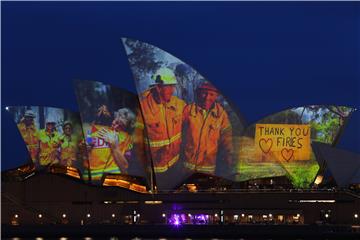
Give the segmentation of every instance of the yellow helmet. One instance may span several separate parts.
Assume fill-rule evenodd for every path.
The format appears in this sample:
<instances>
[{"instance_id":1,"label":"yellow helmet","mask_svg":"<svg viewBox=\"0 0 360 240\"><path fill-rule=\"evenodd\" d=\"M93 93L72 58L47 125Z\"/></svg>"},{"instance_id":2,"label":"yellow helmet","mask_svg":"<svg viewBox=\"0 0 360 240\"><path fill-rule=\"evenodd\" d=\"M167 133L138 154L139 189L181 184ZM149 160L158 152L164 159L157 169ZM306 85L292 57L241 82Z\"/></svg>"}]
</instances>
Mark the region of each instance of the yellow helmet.
<instances>
[{"instance_id":1,"label":"yellow helmet","mask_svg":"<svg viewBox=\"0 0 360 240\"><path fill-rule=\"evenodd\" d=\"M174 73L173 70L172 70L168 68L159 68L152 77L154 81L155 79L155 84L170 85L178 84Z\"/></svg>"}]
</instances>

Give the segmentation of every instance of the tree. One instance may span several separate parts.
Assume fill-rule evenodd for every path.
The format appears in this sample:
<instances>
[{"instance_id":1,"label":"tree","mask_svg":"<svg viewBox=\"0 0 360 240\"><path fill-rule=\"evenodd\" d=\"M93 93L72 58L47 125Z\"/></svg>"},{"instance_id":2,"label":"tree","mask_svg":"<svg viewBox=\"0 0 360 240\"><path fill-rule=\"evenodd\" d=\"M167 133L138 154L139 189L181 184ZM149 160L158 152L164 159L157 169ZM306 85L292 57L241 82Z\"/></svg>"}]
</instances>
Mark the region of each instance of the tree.
<instances>
[{"instance_id":1,"label":"tree","mask_svg":"<svg viewBox=\"0 0 360 240\"><path fill-rule=\"evenodd\" d=\"M162 61L157 60L156 56L157 48L149 44L145 43L135 40L129 39L125 39L124 45L130 50L127 50L128 58L130 66L132 69L135 81L138 83L149 73L153 73L159 68L160 68L163 63Z\"/></svg>"},{"instance_id":2,"label":"tree","mask_svg":"<svg viewBox=\"0 0 360 240\"><path fill-rule=\"evenodd\" d=\"M336 139L341 128L350 114L354 109L342 106L333 106L315 105L312 106L308 106L304 108L309 116L311 116L309 123L311 124L312 134L312 139L322 142L331 144Z\"/></svg>"}]
</instances>

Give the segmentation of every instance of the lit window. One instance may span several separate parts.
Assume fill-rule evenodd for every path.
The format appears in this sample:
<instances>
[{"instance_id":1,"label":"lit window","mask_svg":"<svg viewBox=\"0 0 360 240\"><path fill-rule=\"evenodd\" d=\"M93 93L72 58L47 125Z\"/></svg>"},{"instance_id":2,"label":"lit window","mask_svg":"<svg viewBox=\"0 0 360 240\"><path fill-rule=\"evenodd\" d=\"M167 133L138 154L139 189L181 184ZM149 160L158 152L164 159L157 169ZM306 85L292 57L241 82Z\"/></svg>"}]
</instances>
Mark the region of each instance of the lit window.
<instances>
[{"instance_id":1,"label":"lit window","mask_svg":"<svg viewBox=\"0 0 360 240\"><path fill-rule=\"evenodd\" d=\"M323 180L323 176L322 175L318 175L315 180L314 183L317 185L321 184Z\"/></svg>"},{"instance_id":2,"label":"lit window","mask_svg":"<svg viewBox=\"0 0 360 240\"><path fill-rule=\"evenodd\" d=\"M145 204L162 204L162 201L161 201L155 200L157 201L145 201Z\"/></svg>"},{"instance_id":3,"label":"lit window","mask_svg":"<svg viewBox=\"0 0 360 240\"><path fill-rule=\"evenodd\" d=\"M325 199L319 199L321 200L317 199L315 200L311 199L313 200L305 199L307 200L298 200L299 203L335 203L336 201L332 199L328 200L328 199L323 200Z\"/></svg>"}]
</instances>

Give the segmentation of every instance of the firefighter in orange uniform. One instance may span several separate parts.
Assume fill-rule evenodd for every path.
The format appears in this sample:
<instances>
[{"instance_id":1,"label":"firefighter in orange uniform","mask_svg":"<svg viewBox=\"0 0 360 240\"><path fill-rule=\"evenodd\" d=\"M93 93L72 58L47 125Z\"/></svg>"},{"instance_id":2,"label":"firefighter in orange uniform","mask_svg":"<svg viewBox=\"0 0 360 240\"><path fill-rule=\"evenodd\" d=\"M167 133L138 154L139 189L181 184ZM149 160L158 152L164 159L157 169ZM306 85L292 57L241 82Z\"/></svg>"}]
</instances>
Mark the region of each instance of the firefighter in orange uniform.
<instances>
[{"instance_id":1,"label":"firefighter in orange uniform","mask_svg":"<svg viewBox=\"0 0 360 240\"><path fill-rule=\"evenodd\" d=\"M115 113L115 119L111 122L111 115L106 106L104 105L98 109L98 120L92 124L91 129L87 133L86 140L88 147L88 161L84 161L85 168L91 170L91 180L98 184L104 173L111 173L118 174L127 172L129 155L132 148L132 140L129 129L130 124L134 125L135 119L135 115L126 114L127 119L121 119L124 115L124 110L121 109ZM132 115L132 121L129 119ZM86 177L87 173L84 174ZM90 164L90 166L86 165Z\"/></svg>"},{"instance_id":2,"label":"firefighter in orange uniform","mask_svg":"<svg viewBox=\"0 0 360 240\"><path fill-rule=\"evenodd\" d=\"M103 129L99 131L99 136L103 138L110 146L113 157L115 163L122 173L127 173L132 156L133 142L134 141L132 133L134 128L136 118L134 113L130 109L126 108L122 108L114 113L114 121L113 119L111 130Z\"/></svg>"},{"instance_id":3,"label":"firefighter in orange uniform","mask_svg":"<svg viewBox=\"0 0 360 240\"><path fill-rule=\"evenodd\" d=\"M88 155L88 160L84 162L84 172L83 176L85 180L89 180L87 178L90 169L91 181L96 184L100 183L100 181L104 173L120 173L119 169L114 162L114 160L111 151L110 145L99 135L99 131L104 129L111 130L110 126L112 122L111 118L111 114L108 109L106 105L101 105L97 110L96 120L91 124L90 129L87 130L86 135L86 143Z\"/></svg>"},{"instance_id":4,"label":"firefighter in orange uniform","mask_svg":"<svg viewBox=\"0 0 360 240\"><path fill-rule=\"evenodd\" d=\"M34 123L35 113L31 110L27 110L24 115L19 124L17 125L22 137L23 137L31 158L34 163L37 161L39 149L39 142L38 133Z\"/></svg>"},{"instance_id":5,"label":"firefighter in orange uniform","mask_svg":"<svg viewBox=\"0 0 360 240\"><path fill-rule=\"evenodd\" d=\"M73 127L70 121L65 121L63 125L63 133L64 133L60 138L60 164L64 166L70 166L75 167L75 162L77 159L77 154L78 150L79 140L75 134L73 134Z\"/></svg>"},{"instance_id":6,"label":"firefighter in orange uniform","mask_svg":"<svg viewBox=\"0 0 360 240\"><path fill-rule=\"evenodd\" d=\"M173 95L177 82L174 72L168 68L160 68L154 75L155 84L148 90L142 94L143 98L140 102L146 128L147 137L145 140L150 150L154 166L154 171L157 173L165 173L177 163L179 159L181 140L182 118L182 113L185 106L185 102L177 97Z\"/></svg>"},{"instance_id":7,"label":"firefighter in orange uniform","mask_svg":"<svg viewBox=\"0 0 360 240\"><path fill-rule=\"evenodd\" d=\"M40 130L39 133L39 164L42 166L50 165L55 164L59 162L59 154L58 150L60 142L59 134L58 133L56 129L56 120L51 118L52 117L48 117L46 121L45 129Z\"/></svg>"},{"instance_id":8,"label":"firefighter in orange uniform","mask_svg":"<svg viewBox=\"0 0 360 240\"><path fill-rule=\"evenodd\" d=\"M185 169L189 171L196 171L211 174L229 175L232 167L232 134L231 125L228 118L228 115L224 109L216 100L218 97L218 90L209 83L205 82L197 86L196 93L197 100L196 103L188 104L184 110L183 147L182 151ZM218 172L217 163L223 166L218 166L227 169L220 173Z\"/></svg>"}]
</instances>

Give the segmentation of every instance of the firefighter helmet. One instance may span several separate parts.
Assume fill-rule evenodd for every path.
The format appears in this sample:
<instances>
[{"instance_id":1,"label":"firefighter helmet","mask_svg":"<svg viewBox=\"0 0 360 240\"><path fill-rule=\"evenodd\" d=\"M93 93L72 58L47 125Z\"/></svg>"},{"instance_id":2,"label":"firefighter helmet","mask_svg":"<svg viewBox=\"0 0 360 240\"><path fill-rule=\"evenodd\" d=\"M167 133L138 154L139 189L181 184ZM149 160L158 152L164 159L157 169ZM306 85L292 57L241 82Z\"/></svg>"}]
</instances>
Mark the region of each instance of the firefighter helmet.
<instances>
[{"instance_id":1,"label":"firefighter helmet","mask_svg":"<svg viewBox=\"0 0 360 240\"><path fill-rule=\"evenodd\" d=\"M31 110L26 110L25 115L24 113L24 117L35 118L35 113Z\"/></svg>"},{"instance_id":2,"label":"firefighter helmet","mask_svg":"<svg viewBox=\"0 0 360 240\"><path fill-rule=\"evenodd\" d=\"M217 92L219 91L209 82L206 81L202 83L197 87L197 90L204 89L202 90L207 90Z\"/></svg>"},{"instance_id":3,"label":"firefighter helmet","mask_svg":"<svg viewBox=\"0 0 360 240\"><path fill-rule=\"evenodd\" d=\"M168 68L159 68L152 77L155 82L155 84L170 85L178 84L174 73L173 70L172 70Z\"/></svg>"},{"instance_id":4,"label":"firefighter helmet","mask_svg":"<svg viewBox=\"0 0 360 240\"><path fill-rule=\"evenodd\" d=\"M72 127L72 123L69 121L65 121L63 124L63 128L65 128L65 126L70 125L70 127Z\"/></svg>"}]
</instances>

